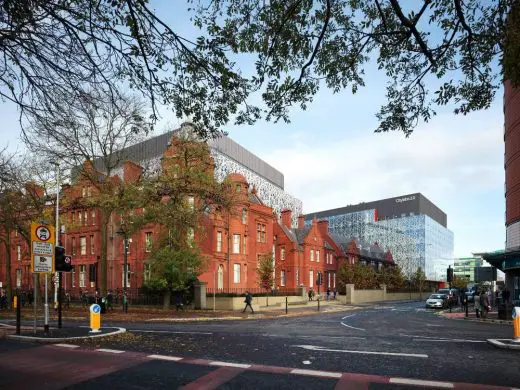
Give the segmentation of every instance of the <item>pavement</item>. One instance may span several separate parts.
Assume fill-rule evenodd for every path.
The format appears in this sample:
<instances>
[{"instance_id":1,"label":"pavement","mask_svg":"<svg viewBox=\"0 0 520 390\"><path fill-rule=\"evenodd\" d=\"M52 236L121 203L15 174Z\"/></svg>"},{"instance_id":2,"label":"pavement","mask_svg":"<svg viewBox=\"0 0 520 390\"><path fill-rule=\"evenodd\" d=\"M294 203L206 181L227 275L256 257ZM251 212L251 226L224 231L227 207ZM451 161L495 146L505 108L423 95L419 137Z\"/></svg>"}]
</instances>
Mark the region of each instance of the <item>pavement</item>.
<instances>
[{"instance_id":1,"label":"pavement","mask_svg":"<svg viewBox=\"0 0 520 390\"><path fill-rule=\"evenodd\" d=\"M266 319L261 321L223 321L192 323L112 322L104 326L127 328L127 333L97 340L80 340L63 345L39 346L7 340L0 342L2 388L83 389L111 388L140 389L152 388L221 389L397 389L432 388L481 389L514 388L520 386L520 352L498 349L487 343L488 338L501 339L511 337L512 329L506 325L450 320L422 307L422 303L378 304L348 312L333 312L310 316Z\"/></svg>"}]
</instances>

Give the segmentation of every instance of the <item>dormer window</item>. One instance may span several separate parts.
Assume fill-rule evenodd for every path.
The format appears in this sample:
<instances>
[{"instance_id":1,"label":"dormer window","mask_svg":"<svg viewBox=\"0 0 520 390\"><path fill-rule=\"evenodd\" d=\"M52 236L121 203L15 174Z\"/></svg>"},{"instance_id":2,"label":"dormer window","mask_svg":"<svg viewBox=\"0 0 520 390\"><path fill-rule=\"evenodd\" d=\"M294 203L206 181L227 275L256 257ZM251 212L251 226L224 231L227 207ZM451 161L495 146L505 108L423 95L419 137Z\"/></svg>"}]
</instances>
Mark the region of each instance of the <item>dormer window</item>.
<instances>
[{"instance_id":1,"label":"dormer window","mask_svg":"<svg viewBox=\"0 0 520 390\"><path fill-rule=\"evenodd\" d=\"M236 184L236 187L235 188L237 193L240 193L241 191L241 186L240 184Z\"/></svg>"}]
</instances>

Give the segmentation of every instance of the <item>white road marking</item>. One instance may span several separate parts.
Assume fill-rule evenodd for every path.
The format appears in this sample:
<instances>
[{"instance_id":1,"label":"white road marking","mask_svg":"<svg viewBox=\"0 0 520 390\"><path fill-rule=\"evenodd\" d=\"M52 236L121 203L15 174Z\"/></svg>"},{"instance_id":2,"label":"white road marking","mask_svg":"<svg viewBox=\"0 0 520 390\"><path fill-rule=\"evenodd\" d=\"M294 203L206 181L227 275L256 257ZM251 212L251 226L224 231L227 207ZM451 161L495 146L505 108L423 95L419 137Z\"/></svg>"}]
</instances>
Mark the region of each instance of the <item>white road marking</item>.
<instances>
[{"instance_id":1,"label":"white road marking","mask_svg":"<svg viewBox=\"0 0 520 390\"><path fill-rule=\"evenodd\" d=\"M350 314L352 315L348 315L342 318L342 320L347 319L345 318L349 318L355 316L356 316L356 314Z\"/></svg>"},{"instance_id":2,"label":"white road marking","mask_svg":"<svg viewBox=\"0 0 520 390\"><path fill-rule=\"evenodd\" d=\"M246 369L252 366L249 364L234 363L217 361L213 361L208 364L215 366L233 367L238 368L244 368Z\"/></svg>"},{"instance_id":3,"label":"white road marking","mask_svg":"<svg viewBox=\"0 0 520 390\"><path fill-rule=\"evenodd\" d=\"M419 338L414 338L413 341L432 342L458 342L477 343L486 343L486 341L476 340L455 339L433 339L427 338L429 339Z\"/></svg>"},{"instance_id":4,"label":"white road marking","mask_svg":"<svg viewBox=\"0 0 520 390\"><path fill-rule=\"evenodd\" d=\"M401 384L410 385L430 387L443 388L454 388L454 385L452 383L444 382L433 381L421 380L402 378L390 378L389 383Z\"/></svg>"},{"instance_id":5,"label":"white road marking","mask_svg":"<svg viewBox=\"0 0 520 390\"><path fill-rule=\"evenodd\" d=\"M107 353L120 354L126 352L121 350L107 349L96 349L97 352L103 352Z\"/></svg>"},{"instance_id":6,"label":"white road marking","mask_svg":"<svg viewBox=\"0 0 520 390\"><path fill-rule=\"evenodd\" d=\"M425 354L415 354L387 352L369 351L351 350L347 350L329 349L324 347L309 345L296 345L292 346L310 350L329 352L347 353L356 354L374 355L393 356L407 357L422 358L428 358L429 356Z\"/></svg>"},{"instance_id":7,"label":"white road marking","mask_svg":"<svg viewBox=\"0 0 520 390\"><path fill-rule=\"evenodd\" d=\"M131 329L127 329L128 332L150 333L162 333L183 334L199 334L210 335L214 334L210 332L200 332L192 331L194 332L188 331L178 331L158 330L151 330Z\"/></svg>"},{"instance_id":8,"label":"white road marking","mask_svg":"<svg viewBox=\"0 0 520 390\"><path fill-rule=\"evenodd\" d=\"M79 347L78 345L66 344L54 344L55 346L74 349L76 348L80 348Z\"/></svg>"},{"instance_id":9,"label":"white road marking","mask_svg":"<svg viewBox=\"0 0 520 390\"><path fill-rule=\"evenodd\" d=\"M172 361L179 361L183 359L184 358L171 356L161 355L149 355L146 357L153 359L163 360Z\"/></svg>"},{"instance_id":10,"label":"white road marking","mask_svg":"<svg viewBox=\"0 0 520 390\"><path fill-rule=\"evenodd\" d=\"M331 372L314 370L298 369L294 369L290 371L291 374L304 375L317 376L335 378L341 378L343 374L339 373Z\"/></svg>"},{"instance_id":11,"label":"white road marking","mask_svg":"<svg viewBox=\"0 0 520 390\"><path fill-rule=\"evenodd\" d=\"M361 328L353 327L355 326L348 325L343 322L341 322L341 326L342 325L349 328L357 330L365 331L365 329Z\"/></svg>"},{"instance_id":12,"label":"white road marking","mask_svg":"<svg viewBox=\"0 0 520 390\"><path fill-rule=\"evenodd\" d=\"M447 338L428 336L413 335L401 334L401 336L412 337L415 339L412 341L431 341L436 342L434 341L443 342L460 342L479 343L486 343L486 341L478 340L463 339L453 338Z\"/></svg>"},{"instance_id":13,"label":"white road marking","mask_svg":"<svg viewBox=\"0 0 520 390\"><path fill-rule=\"evenodd\" d=\"M427 323L426 326L429 327L440 327L444 325L436 324L431 324Z\"/></svg>"},{"instance_id":14,"label":"white road marking","mask_svg":"<svg viewBox=\"0 0 520 390\"><path fill-rule=\"evenodd\" d=\"M312 363L308 360L303 361L301 362L306 365L310 365Z\"/></svg>"}]
</instances>

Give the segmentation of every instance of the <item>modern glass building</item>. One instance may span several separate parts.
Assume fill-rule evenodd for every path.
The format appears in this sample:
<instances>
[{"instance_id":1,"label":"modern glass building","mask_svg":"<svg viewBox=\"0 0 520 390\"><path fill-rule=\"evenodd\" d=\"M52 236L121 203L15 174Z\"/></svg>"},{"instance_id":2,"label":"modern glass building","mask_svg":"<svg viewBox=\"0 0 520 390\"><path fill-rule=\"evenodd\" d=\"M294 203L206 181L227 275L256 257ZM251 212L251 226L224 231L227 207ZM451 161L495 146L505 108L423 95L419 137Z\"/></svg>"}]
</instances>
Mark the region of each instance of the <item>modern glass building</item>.
<instances>
[{"instance_id":1,"label":"modern glass building","mask_svg":"<svg viewBox=\"0 0 520 390\"><path fill-rule=\"evenodd\" d=\"M447 215L420 193L408 195L355 205L350 205L342 208L312 213L305 215L306 223L310 223L313 218L329 220L329 230L340 235L357 237L371 243L377 242L384 250L389 249L398 265L402 267L404 274L410 274L420 267L424 270L428 280L444 280L446 276L446 269L449 265L453 265L453 233L447 227Z\"/></svg>"}]
</instances>

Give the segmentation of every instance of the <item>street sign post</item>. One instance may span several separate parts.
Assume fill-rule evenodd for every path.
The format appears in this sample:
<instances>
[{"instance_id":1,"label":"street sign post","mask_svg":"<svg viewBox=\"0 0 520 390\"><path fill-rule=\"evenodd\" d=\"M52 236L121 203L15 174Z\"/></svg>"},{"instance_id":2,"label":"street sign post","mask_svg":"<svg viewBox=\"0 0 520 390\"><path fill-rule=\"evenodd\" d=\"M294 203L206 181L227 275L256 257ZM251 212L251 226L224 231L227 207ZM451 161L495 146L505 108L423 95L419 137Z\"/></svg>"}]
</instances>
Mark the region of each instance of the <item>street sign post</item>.
<instances>
[{"instance_id":1,"label":"street sign post","mask_svg":"<svg viewBox=\"0 0 520 390\"><path fill-rule=\"evenodd\" d=\"M31 227L31 240L32 252L31 271L34 273L50 273L54 272L54 228L51 226L32 222Z\"/></svg>"},{"instance_id":2,"label":"street sign post","mask_svg":"<svg viewBox=\"0 0 520 390\"><path fill-rule=\"evenodd\" d=\"M101 325L101 320L100 315L101 309L100 305L96 304L92 304L90 307L90 326L91 330L90 333L98 333L102 331L100 331Z\"/></svg>"},{"instance_id":3,"label":"street sign post","mask_svg":"<svg viewBox=\"0 0 520 390\"><path fill-rule=\"evenodd\" d=\"M48 287L47 282L48 278L48 274L54 272L55 255L54 251L56 236L55 238L54 226L33 222L31 225L31 246L32 250L31 263L31 270L32 274L41 273L45 274L45 290L44 313L45 318L44 327L44 332L48 335L49 327L48 293ZM35 291L34 295L36 300L37 289L35 281L34 287ZM36 314L35 316L35 324L36 322Z\"/></svg>"}]
</instances>

